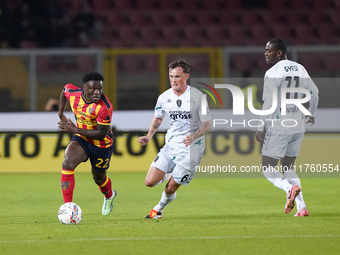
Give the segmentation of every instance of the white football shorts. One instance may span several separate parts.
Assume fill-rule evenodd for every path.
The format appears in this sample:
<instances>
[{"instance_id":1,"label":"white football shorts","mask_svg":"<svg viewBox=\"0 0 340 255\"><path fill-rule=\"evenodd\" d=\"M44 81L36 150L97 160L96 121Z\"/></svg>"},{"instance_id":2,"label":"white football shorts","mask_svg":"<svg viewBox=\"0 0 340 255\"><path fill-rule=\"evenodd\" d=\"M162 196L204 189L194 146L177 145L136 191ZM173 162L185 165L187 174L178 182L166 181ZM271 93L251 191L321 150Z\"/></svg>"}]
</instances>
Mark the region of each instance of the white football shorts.
<instances>
[{"instance_id":1,"label":"white football shorts","mask_svg":"<svg viewBox=\"0 0 340 255\"><path fill-rule=\"evenodd\" d=\"M296 157L299 155L299 151L303 140L304 134L304 133L285 134L281 134L268 132L265 135L261 153L262 153L262 155L277 159L283 158L283 157L287 156L292 157Z\"/></svg>"},{"instance_id":2,"label":"white football shorts","mask_svg":"<svg viewBox=\"0 0 340 255\"><path fill-rule=\"evenodd\" d=\"M151 166L155 167L166 173L172 173L172 175L177 184L187 186L190 182L194 176L196 167L200 163L203 153L204 152L196 153L190 153L190 151L183 151L175 149L170 147L166 144L159 152L154 160L151 164Z\"/></svg>"}]
</instances>

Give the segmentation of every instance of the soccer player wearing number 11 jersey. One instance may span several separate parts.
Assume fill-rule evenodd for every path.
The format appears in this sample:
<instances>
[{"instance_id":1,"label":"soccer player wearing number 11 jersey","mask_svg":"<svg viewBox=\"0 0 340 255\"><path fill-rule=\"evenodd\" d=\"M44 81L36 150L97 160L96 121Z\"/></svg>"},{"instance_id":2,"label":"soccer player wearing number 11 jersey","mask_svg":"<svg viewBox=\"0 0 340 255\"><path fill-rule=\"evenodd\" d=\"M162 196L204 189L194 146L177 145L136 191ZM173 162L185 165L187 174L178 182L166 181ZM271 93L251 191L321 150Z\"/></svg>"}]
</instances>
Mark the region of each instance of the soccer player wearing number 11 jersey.
<instances>
[{"instance_id":1,"label":"soccer player wearing number 11 jersey","mask_svg":"<svg viewBox=\"0 0 340 255\"><path fill-rule=\"evenodd\" d=\"M297 213L293 216L298 217L304 217L310 215L302 195L301 182L294 170L294 162L299 153L305 130L305 117L308 123L314 124L315 120L314 115L316 111L318 103L318 89L312 80L304 67L300 64L287 59L287 47L283 39L279 38L275 38L266 43L265 59L268 64L274 64L265 74L263 93L263 110L271 109L275 99L278 105L272 114L261 116L261 122L266 124L258 128L255 136L258 142L263 142L262 151L262 171L265 177L277 187L283 190L287 193L287 199L284 212L289 213L297 202ZM281 94L283 88L301 88L309 91L311 95L309 103L309 111L311 115L304 115L302 111L294 104L287 104L284 110L281 107ZM284 96L289 99L300 99L304 97L303 93L293 91ZM279 160L283 170L282 173L275 169ZM272 98L276 91L276 97ZM270 118L270 122L264 121Z\"/></svg>"}]
</instances>

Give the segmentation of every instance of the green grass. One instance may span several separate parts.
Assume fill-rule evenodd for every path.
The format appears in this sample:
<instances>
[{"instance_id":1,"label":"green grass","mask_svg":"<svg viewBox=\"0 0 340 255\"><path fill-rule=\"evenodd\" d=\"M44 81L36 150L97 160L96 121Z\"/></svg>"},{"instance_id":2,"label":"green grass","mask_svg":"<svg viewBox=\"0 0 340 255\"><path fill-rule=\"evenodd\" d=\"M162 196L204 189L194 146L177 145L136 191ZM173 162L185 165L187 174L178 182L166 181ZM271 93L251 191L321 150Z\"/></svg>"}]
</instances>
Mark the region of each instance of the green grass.
<instances>
[{"instance_id":1,"label":"green grass","mask_svg":"<svg viewBox=\"0 0 340 255\"><path fill-rule=\"evenodd\" d=\"M154 205L159 201L164 185L148 189L143 183L145 174L135 173L108 173L118 194L113 212L107 217L101 216L102 196L98 188L93 182L90 174L76 173L76 184L74 200L83 209L83 218L79 225L61 225L57 218L58 207L63 203L60 187L60 174L0 174L0 255L31 254L148 254L272 254L338 254L340 238L340 179L302 179L305 199L311 216L303 218L294 218L295 209L289 215L284 215L285 193L275 187L264 178L244 179L209 179L195 178L188 187L181 187L177 193L177 199L166 208L162 220L147 220L143 219Z\"/></svg>"}]
</instances>

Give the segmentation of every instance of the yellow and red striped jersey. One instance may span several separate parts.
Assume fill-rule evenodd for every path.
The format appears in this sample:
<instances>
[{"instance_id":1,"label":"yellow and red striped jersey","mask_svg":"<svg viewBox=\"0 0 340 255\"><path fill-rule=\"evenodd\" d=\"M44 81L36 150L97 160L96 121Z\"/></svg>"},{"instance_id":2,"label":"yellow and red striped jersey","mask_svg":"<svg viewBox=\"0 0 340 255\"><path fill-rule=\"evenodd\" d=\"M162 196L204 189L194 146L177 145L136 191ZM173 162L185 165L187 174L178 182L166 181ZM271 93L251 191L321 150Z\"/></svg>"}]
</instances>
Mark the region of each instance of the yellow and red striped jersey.
<instances>
[{"instance_id":1,"label":"yellow and red striped jersey","mask_svg":"<svg viewBox=\"0 0 340 255\"><path fill-rule=\"evenodd\" d=\"M107 95L102 94L100 100L96 103L91 102L87 102L83 96L83 88L80 88L72 84L66 84L64 87L64 94L70 103L71 108L75 116L78 129L79 128L90 130L92 129L97 130L97 124L104 125L110 125L112 116L112 105L106 96ZM107 148L112 145L113 141L109 134L113 135L110 128L109 132L103 140L92 139L82 135L76 134L81 137L85 140L101 148Z\"/></svg>"}]
</instances>

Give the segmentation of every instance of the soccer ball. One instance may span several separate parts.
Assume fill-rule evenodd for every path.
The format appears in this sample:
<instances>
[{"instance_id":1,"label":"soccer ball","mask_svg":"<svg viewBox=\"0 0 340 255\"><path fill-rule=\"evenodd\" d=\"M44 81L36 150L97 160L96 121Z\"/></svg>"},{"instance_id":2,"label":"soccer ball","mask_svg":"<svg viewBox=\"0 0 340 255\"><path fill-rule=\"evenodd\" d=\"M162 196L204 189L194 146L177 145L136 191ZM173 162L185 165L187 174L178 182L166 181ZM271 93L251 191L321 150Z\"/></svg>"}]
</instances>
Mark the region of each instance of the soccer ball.
<instances>
[{"instance_id":1,"label":"soccer ball","mask_svg":"<svg viewBox=\"0 0 340 255\"><path fill-rule=\"evenodd\" d=\"M73 224L77 224L81 221L82 217L82 211L80 207L75 203L71 202L69 202L64 204L59 208L58 213L58 218L61 223L65 225Z\"/></svg>"}]
</instances>

